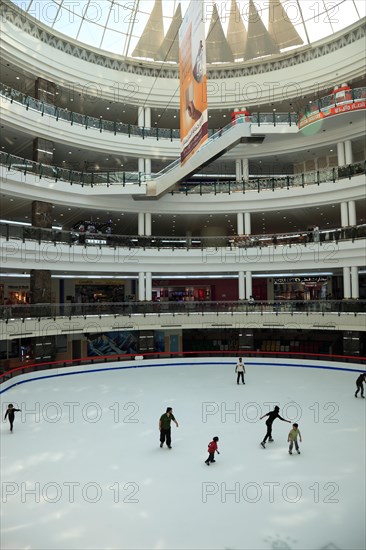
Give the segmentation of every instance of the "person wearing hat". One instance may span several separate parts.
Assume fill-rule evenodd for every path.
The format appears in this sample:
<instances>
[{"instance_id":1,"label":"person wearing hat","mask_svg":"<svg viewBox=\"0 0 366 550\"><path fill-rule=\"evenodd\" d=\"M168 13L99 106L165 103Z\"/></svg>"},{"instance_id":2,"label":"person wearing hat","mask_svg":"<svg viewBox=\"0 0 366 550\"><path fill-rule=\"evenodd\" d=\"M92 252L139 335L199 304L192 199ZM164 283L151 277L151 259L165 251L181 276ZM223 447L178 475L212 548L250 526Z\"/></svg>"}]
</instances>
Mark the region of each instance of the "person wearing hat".
<instances>
[{"instance_id":1,"label":"person wearing hat","mask_svg":"<svg viewBox=\"0 0 366 550\"><path fill-rule=\"evenodd\" d=\"M266 421L267 428L267 432L261 444L262 447L265 448L265 444L268 438L270 442L273 442L272 435L272 426L275 419L278 418L283 421L286 422L291 423L291 421L285 419L280 416L279 411L280 410L278 406L275 406L273 411L270 412L264 415L260 418L260 420L267 416L269 417Z\"/></svg>"},{"instance_id":2,"label":"person wearing hat","mask_svg":"<svg viewBox=\"0 0 366 550\"><path fill-rule=\"evenodd\" d=\"M169 449L171 449L171 420L176 424L176 427L179 427L178 423L175 418L172 411L173 411L171 407L167 407L166 412L161 416L159 420L160 440L160 448L164 447L163 446L165 441Z\"/></svg>"}]
</instances>

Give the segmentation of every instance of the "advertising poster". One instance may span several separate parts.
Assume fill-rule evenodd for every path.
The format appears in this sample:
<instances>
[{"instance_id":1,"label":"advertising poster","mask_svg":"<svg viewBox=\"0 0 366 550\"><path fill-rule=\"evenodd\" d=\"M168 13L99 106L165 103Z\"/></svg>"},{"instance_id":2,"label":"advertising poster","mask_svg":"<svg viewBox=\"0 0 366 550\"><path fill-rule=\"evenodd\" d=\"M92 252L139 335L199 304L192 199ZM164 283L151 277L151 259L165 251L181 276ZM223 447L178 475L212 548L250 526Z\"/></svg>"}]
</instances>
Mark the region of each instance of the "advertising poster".
<instances>
[{"instance_id":1,"label":"advertising poster","mask_svg":"<svg viewBox=\"0 0 366 550\"><path fill-rule=\"evenodd\" d=\"M181 164L184 164L207 139L208 133L207 92L206 61L205 28L203 17L203 1L192 0L189 6L180 28L179 33L180 88L180 128L181 150Z\"/></svg>"},{"instance_id":2,"label":"advertising poster","mask_svg":"<svg viewBox=\"0 0 366 550\"><path fill-rule=\"evenodd\" d=\"M317 111L307 116L302 117L298 125L300 129L312 123L322 119L344 113L362 110L366 108L366 100L362 100L354 103L343 104L322 109L321 111Z\"/></svg>"}]
</instances>

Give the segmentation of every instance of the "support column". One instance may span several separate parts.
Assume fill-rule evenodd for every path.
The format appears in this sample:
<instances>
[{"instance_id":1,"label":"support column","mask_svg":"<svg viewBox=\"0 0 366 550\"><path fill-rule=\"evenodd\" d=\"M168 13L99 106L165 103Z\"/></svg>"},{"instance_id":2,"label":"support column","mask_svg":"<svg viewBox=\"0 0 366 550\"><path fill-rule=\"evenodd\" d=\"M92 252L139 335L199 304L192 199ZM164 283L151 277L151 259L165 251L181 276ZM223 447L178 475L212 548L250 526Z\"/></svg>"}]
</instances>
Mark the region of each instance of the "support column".
<instances>
[{"instance_id":1,"label":"support column","mask_svg":"<svg viewBox=\"0 0 366 550\"><path fill-rule=\"evenodd\" d=\"M46 304L51 304L51 271L43 269L41 270L31 270L30 279L30 286L31 300L32 304L37 304L39 303ZM53 204L41 201L32 201L32 226L37 228L52 229L52 205Z\"/></svg>"},{"instance_id":2,"label":"support column","mask_svg":"<svg viewBox=\"0 0 366 550\"><path fill-rule=\"evenodd\" d=\"M345 164L348 165L353 163L353 159L352 144L351 140L346 140L344 144L345 152Z\"/></svg>"},{"instance_id":3,"label":"support column","mask_svg":"<svg viewBox=\"0 0 366 550\"><path fill-rule=\"evenodd\" d=\"M358 267L356 266L352 266L351 269L351 296L354 300L359 298L359 282Z\"/></svg>"},{"instance_id":4,"label":"support column","mask_svg":"<svg viewBox=\"0 0 366 550\"><path fill-rule=\"evenodd\" d=\"M151 160L150 158L146 158L145 161L145 175L147 176L151 176Z\"/></svg>"},{"instance_id":5,"label":"support column","mask_svg":"<svg viewBox=\"0 0 366 550\"><path fill-rule=\"evenodd\" d=\"M152 276L151 272L146 272L145 277L146 275L145 284L145 291L146 301L151 301L152 299Z\"/></svg>"},{"instance_id":6,"label":"support column","mask_svg":"<svg viewBox=\"0 0 366 550\"><path fill-rule=\"evenodd\" d=\"M147 212L149 213L145 213L145 235L147 236L151 236L152 232L151 213Z\"/></svg>"},{"instance_id":7,"label":"support column","mask_svg":"<svg viewBox=\"0 0 366 550\"><path fill-rule=\"evenodd\" d=\"M245 300L246 297L245 292L245 278L243 270L238 273L239 278L238 279L238 294L239 300Z\"/></svg>"},{"instance_id":8,"label":"support column","mask_svg":"<svg viewBox=\"0 0 366 550\"><path fill-rule=\"evenodd\" d=\"M52 313L51 309L52 295L52 287L51 270L45 269L32 269L30 272L30 286L31 304L38 305L33 312L38 316L50 316ZM52 204L41 201L32 201L32 226L37 228L52 229ZM55 336L40 336L33 340L35 358L36 362L51 361L55 356Z\"/></svg>"},{"instance_id":9,"label":"support column","mask_svg":"<svg viewBox=\"0 0 366 550\"><path fill-rule=\"evenodd\" d=\"M341 205L341 227L348 227L349 223L348 212L348 206L346 202L342 202Z\"/></svg>"},{"instance_id":10,"label":"support column","mask_svg":"<svg viewBox=\"0 0 366 550\"><path fill-rule=\"evenodd\" d=\"M187 246L191 246L192 242L192 232L189 230L187 230L186 233L186 240Z\"/></svg>"},{"instance_id":11,"label":"support column","mask_svg":"<svg viewBox=\"0 0 366 550\"><path fill-rule=\"evenodd\" d=\"M35 82L35 98L45 103L54 105L56 96L57 87L55 83L42 78L37 78Z\"/></svg>"},{"instance_id":12,"label":"support column","mask_svg":"<svg viewBox=\"0 0 366 550\"><path fill-rule=\"evenodd\" d=\"M144 127L145 123L144 116L144 107L140 106L142 107L138 107L138 126L140 127Z\"/></svg>"},{"instance_id":13,"label":"support column","mask_svg":"<svg viewBox=\"0 0 366 550\"><path fill-rule=\"evenodd\" d=\"M54 142L40 138L35 138L33 141L33 160L39 163L49 165L53 165L54 157Z\"/></svg>"},{"instance_id":14,"label":"support column","mask_svg":"<svg viewBox=\"0 0 366 550\"><path fill-rule=\"evenodd\" d=\"M357 224L356 213L356 209L355 200L354 202L353 200L348 202L348 224L351 226L356 226Z\"/></svg>"},{"instance_id":15,"label":"support column","mask_svg":"<svg viewBox=\"0 0 366 550\"><path fill-rule=\"evenodd\" d=\"M237 215L237 234L240 235L244 234L244 217L242 212L238 212Z\"/></svg>"},{"instance_id":16,"label":"support column","mask_svg":"<svg viewBox=\"0 0 366 550\"><path fill-rule=\"evenodd\" d=\"M139 236L143 236L145 233L144 212L139 212L138 215L138 234Z\"/></svg>"},{"instance_id":17,"label":"support column","mask_svg":"<svg viewBox=\"0 0 366 550\"><path fill-rule=\"evenodd\" d=\"M145 299L145 273L141 272L139 272L138 277L139 277L138 282L138 300L140 301L144 301Z\"/></svg>"},{"instance_id":18,"label":"support column","mask_svg":"<svg viewBox=\"0 0 366 550\"><path fill-rule=\"evenodd\" d=\"M343 299L347 299L351 298L351 293L350 268L348 267L343 267Z\"/></svg>"},{"instance_id":19,"label":"support column","mask_svg":"<svg viewBox=\"0 0 366 550\"><path fill-rule=\"evenodd\" d=\"M242 180L241 164L241 160L239 159L238 158L235 162L235 170L236 182L238 182Z\"/></svg>"},{"instance_id":20,"label":"support column","mask_svg":"<svg viewBox=\"0 0 366 550\"><path fill-rule=\"evenodd\" d=\"M245 181L249 181L249 159L245 158L243 159L242 160L242 169L241 167L242 179Z\"/></svg>"},{"instance_id":21,"label":"support column","mask_svg":"<svg viewBox=\"0 0 366 550\"><path fill-rule=\"evenodd\" d=\"M252 272L248 271L246 273L246 281L245 279L246 285L246 298L249 300L252 295Z\"/></svg>"},{"instance_id":22,"label":"support column","mask_svg":"<svg viewBox=\"0 0 366 550\"><path fill-rule=\"evenodd\" d=\"M144 174L145 172L145 162L143 158L139 158L138 161L138 171L140 174Z\"/></svg>"},{"instance_id":23,"label":"support column","mask_svg":"<svg viewBox=\"0 0 366 550\"><path fill-rule=\"evenodd\" d=\"M145 107L144 112L144 124L145 128L151 128L151 108L149 107Z\"/></svg>"},{"instance_id":24,"label":"support column","mask_svg":"<svg viewBox=\"0 0 366 550\"><path fill-rule=\"evenodd\" d=\"M337 152L338 162L338 166L344 166L346 162L345 161L345 152L344 143L342 142L338 142L337 145Z\"/></svg>"},{"instance_id":25,"label":"support column","mask_svg":"<svg viewBox=\"0 0 366 550\"><path fill-rule=\"evenodd\" d=\"M251 233L251 216L250 212L245 212L244 215L244 232L246 235L250 235Z\"/></svg>"}]
</instances>

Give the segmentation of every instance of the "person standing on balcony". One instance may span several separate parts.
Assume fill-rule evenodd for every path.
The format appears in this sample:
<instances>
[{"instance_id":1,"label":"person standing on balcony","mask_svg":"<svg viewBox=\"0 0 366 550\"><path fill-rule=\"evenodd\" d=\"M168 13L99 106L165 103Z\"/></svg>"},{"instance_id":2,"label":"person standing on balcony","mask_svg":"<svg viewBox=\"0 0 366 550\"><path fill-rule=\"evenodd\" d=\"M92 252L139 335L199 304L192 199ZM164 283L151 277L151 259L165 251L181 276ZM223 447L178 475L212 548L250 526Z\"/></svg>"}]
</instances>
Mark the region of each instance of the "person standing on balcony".
<instances>
[{"instance_id":1,"label":"person standing on balcony","mask_svg":"<svg viewBox=\"0 0 366 550\"><path fill-rule=\"evenodd\" d=\"M236 366L235 371L237 374L237 383L239 386L239 382L241 378L243 384L245 384L244 377L245 370L245 366L243 362L242 357L239 357L238 362Z\"/></svg>"}]
</instances>

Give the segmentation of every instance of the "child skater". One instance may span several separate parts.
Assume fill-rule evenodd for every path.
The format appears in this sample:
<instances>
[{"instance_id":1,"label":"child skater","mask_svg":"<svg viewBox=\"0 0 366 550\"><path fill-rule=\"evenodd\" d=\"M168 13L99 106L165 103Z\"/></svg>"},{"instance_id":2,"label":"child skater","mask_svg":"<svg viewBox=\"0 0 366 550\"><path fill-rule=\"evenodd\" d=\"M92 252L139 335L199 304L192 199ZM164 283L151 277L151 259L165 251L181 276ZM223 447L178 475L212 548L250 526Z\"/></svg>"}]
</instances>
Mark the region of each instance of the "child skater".
<instances>
[{"instance_id":1,"label":"child skater","mask_svg":"<svg viewBox=\"0 0 366 550\"><path fill-rule=\"evenodd\" d=\"M219 454L217 443L219 440L219 439L216 435L210 443L209 442L208 449L209 455L206 461L205 462L209 467L210 463L211 462L215 462L214 455L215 455L215 451Z\"/></svg>"},{"instance_id":2,"label":"child skater","mask_svg":"<svg viewBox=\"0 0 366 550\"><path fill-rule=\"evenodd\" d=\"M268 438L270 442L273 442L272 435L272 426L275 419L278 418L283 421L290 423L292 423L290 421L283 418L279 415L279 410L280 410L278 406L275 406L273 411L270 412L260 417L260 420L267 416L268 416L268 418L266 422L267 428L267 432L261 444L262 447L265 448L265 444Z\"/></svg>"},{"instance_id":3,"label":"child skater","mask_svg":"<svg viewBox=\"0 0 366 550\"><path fill-rule=\"evenodd\" d=\"M10 430L12 433L13 429L13 425L15 416L15 412L21 412L21 410L19 409L14 408L13 404L9 404L5 414L4 420L6 420L6 419L8 415L10 426Z\"/></svg>"},{"instance_id":4,"label":"child skater","mask_svg":"<svg viewBox=\"0 0 366 550\"><path fill-rule=\"evenodd\" d=\"M361 392L361 397L364 398L364 392L363 383L366 382L366 373L362 373L364 374L360 374L356 381L356 385L357 391L356 389L355 395L356 399L358 397L358 393Z\"/></svg>"},{"instance_id":5,"label":"child skater","mask_svg":"<svg viewBox=\"0 0 366 550\"><path fill-rule=\"evenodd\" d=\"M297 437L299 437L301 443L302 441L301 434L298 428L298 423L293 423L292 428L289 433L288 438L288 442L290 443L289 448L289 454L292 455L293 444L295 444L295 448L298 454L300 454L299 446L297 441Z\"/></svg>"}]
</instances>

